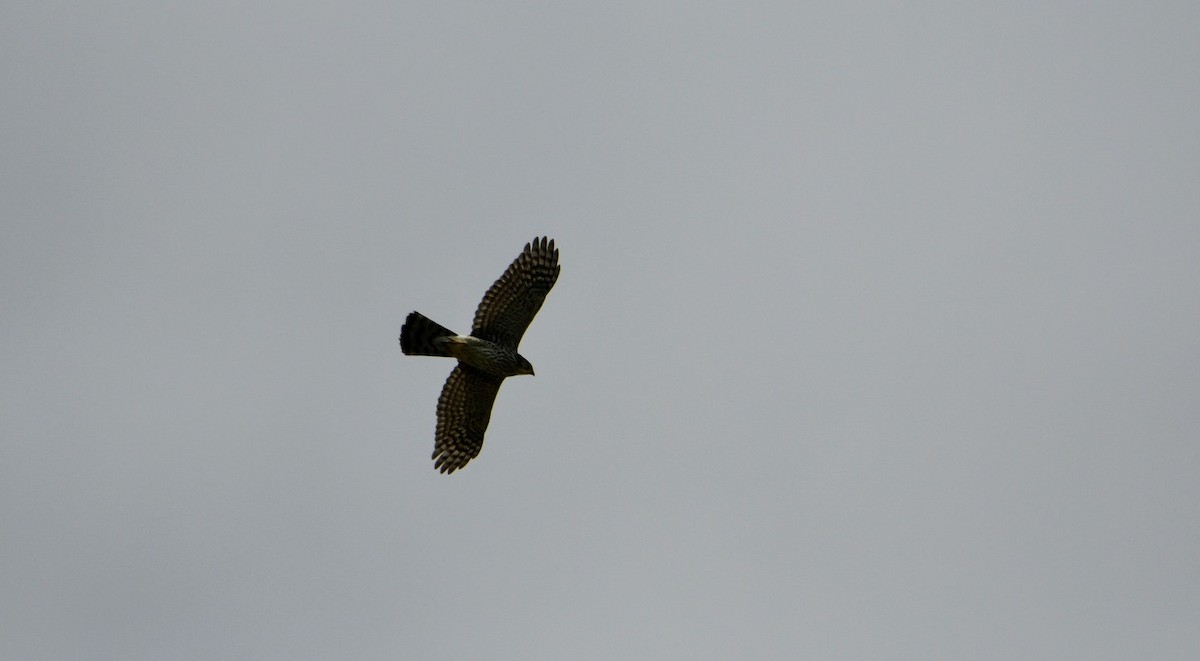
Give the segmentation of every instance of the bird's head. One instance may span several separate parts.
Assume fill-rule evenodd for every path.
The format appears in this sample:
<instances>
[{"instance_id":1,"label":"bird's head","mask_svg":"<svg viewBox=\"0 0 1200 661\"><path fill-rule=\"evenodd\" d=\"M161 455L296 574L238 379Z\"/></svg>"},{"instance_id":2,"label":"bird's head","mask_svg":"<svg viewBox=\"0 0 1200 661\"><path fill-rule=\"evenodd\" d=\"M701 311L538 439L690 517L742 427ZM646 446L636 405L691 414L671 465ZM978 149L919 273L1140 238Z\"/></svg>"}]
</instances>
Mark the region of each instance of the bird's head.
<instances>
[{"instance_id":1,"label":"bird's head","mask_svg":"<svg viewBox=\"0 0 1200 661\"><path fill-rule=\"evenodd\" d=\"M530 362L522 356L518 354L517 357L517 375L534 375L534 369Z\"/></svg>"}]
</instances>

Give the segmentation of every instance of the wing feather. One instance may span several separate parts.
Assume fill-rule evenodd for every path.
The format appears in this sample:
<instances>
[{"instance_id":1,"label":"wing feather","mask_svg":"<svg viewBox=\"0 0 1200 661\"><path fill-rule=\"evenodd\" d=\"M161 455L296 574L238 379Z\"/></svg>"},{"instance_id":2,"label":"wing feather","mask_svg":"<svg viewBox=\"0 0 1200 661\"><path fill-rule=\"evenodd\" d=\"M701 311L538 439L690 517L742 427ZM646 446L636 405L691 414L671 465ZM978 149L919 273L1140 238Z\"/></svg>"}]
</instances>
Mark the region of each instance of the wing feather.
<instances>
[{"instance_id":1,"label":"wing feather","mask_svg":"<svg viewBox=\"0 0 1200 661\"><path fill-rule=\"evenodd\" d=\"M437 404L437 426L435 436L435 447L432 458L435 462L435 468L444 473L450 473L464 466L480 452L494 402L503 379L495 377L460 362L453 370L445 383Z\"/></svg>"},{"instance_id":2,"label":"wing feather","mask_svg":"<svg viewBox=\"0 0 1200 661\"><path fill-rule=\"evenodd\" d=\"M548 293L555 283L559 274L558 252L553 241L544 237L538 237L526 245L523 251L510 265L501 277L490 287L477 308L471 335L489 340L516 350L524 333L541 307Z\"/></svg>"}]
</instances>

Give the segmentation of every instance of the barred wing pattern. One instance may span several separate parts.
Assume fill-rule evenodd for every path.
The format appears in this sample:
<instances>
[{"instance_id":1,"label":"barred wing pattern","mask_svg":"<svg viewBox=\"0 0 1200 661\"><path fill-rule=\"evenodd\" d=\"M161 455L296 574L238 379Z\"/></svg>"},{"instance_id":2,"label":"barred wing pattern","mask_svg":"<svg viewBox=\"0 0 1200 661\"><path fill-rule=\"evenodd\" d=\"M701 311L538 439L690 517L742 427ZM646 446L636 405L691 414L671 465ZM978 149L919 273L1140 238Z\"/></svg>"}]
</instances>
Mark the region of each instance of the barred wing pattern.
<instances>
[{"instance_id":1,"label":"barred wing pattern","mask_svg":"<svg viewBox=\"0 0 1200 661\"><path fill-rule=\"evenodd\" d=\"M435 447L432 457L435 462L435 468L444 473L451 473L462 467L479 453L483 443L484 434L489 423L491 410L503 379L495 377L475 368L459 363L450 374L439 397L437 409L437 426L435 436Z\"/></svg>"},{"instance_id":2,"label":"barred wing pattern","mask_svg":"<svg viewBox=\"0 0 1200 661\"><path fill-rule=\"evenodd\" d=\"M558 260L559 254L552 240L542 237L527 243L521 254L513 261L505 272L488 290L476 311L471 334L516 350L525 331L541 307L546 296L555 283L560 271Z\"/></svg>"}]
</instances>

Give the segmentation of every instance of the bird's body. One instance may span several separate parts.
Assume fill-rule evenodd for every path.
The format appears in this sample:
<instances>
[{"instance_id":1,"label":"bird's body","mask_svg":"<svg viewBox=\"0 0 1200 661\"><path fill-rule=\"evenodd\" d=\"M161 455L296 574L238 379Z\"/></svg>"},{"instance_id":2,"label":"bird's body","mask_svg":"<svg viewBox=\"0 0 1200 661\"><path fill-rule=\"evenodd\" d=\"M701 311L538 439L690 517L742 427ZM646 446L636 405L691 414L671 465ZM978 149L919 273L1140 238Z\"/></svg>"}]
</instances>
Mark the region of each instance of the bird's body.
<instances>
[{"instance_id":1,"label":"bird's body","mask_svg":"<svg viewBox=\"0 0 1200 661\"><path fill-rule=\"evenodd\" d=\"M491 408L500 385L505 377L534 373L532 365L516 351L520 340L559 275L558 252L552 240L542 237L531 242L487 292L477 309L471 335L459 335L415 311L410 313L401 331L400 342L404 354L453 357L459 361L444 385L438 404L434 454L435 468L450 473L463 466L479 453L490 417Z\"/></svg>"},{"instance_id":2,"label":"bird's body","mask_svg":"<svg viewBox=\"0 0 1200 661\"><path fill-rule=\"evenodd\" d=\"M516 352L495 343L472 336L455 336L442 339L447 352L461 362L498 377L514 376L534 373L530 364Z\"/></svg>"},{"instance_id":3,"label":"bird's body","mask_svg":"<svg viewBox=\"0 0 1200 661\"><path fill-rule=\"evenodd\" d=\"M525 374L533 374L532 366L514 350L508 347L470 335L458 335L416 312L411 312L407 318L401 334L401 347L405 354L454 357L463 363L500 378Z\"/></svg>"}]
</instances>

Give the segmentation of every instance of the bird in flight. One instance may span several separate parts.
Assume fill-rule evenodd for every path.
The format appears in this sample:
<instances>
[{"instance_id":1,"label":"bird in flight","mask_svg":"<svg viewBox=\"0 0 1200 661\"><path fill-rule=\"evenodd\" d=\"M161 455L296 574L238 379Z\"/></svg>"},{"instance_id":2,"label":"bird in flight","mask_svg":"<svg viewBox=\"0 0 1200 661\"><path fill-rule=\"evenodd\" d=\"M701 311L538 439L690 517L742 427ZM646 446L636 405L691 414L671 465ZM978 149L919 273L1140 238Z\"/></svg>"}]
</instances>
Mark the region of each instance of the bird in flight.
<instances>
[{"instance_id":1,"label":"bird in flight","mask_svg":"<svg viewBox=\"0 0 1200 661\"><path fill-rule=\"evenodd\" d=\"M407 316L399 340L402 351L407 355L456 357L458 362L445 383L438 401L434 452L435 469L451 474L479 454L498 390L505 377L534 373L532 364L517 352L519 342L559 275L558 251L552 239L540 237L526 244L522 252L485 294L476 311L470 335L459 335L414 311Z\"/></svg>"}]
</instances>

